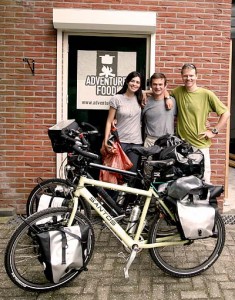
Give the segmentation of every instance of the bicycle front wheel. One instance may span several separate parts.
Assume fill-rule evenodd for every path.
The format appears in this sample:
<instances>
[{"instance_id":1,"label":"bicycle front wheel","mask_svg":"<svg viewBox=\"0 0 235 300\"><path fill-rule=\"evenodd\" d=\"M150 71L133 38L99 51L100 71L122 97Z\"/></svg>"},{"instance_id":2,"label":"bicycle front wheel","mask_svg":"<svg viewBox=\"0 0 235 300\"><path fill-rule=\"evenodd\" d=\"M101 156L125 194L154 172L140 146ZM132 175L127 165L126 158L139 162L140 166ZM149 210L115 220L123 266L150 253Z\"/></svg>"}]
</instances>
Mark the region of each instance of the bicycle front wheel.
<instances>
[{"instance_id":1,"label":"bicycle front wheel","mask_svg":"<svg viewBox=\"0 0 235 300\"><path fill-rule=\"evenodd\" d=\"M223 249L225 241L225 228L224 223L220 215L217 213L214 234L213 236L205 239L189 240L188 244L180 245L175 245L152 248L150 250L150 255L157 266L165 272L176 277L191 277L202 273L214 264L220 255ZM178 232L177 227L173 225L163 216L157 215L152 224L149 234L149 243L155 243L157 238L175 236ZM171 241L174 241L173 237Z\"/></svg>"},{"instance_id":2,"label":"bicycle front wheel","mask_svg":"<svg viewBox=\"0 0 235 300\"><path fill-rule=\"evenodd\" d=\"M45 277L43 264L39 261L40 255L40 249L36 238L35 237L34 230L46 229L58 225L66 226L66 225L71 214L71 208L60 207L58 208L50 208L34 214L23 221L17 228L10 239L7 246L5 254L5 268L8 275L12 282L21 288L29 291L44 292L57 289L70 281L80 274L85 269L83 268L78 270L72 269L68 270L58 283L49 282ZM77 211L72 225L88 225L90 228L90 232L88 240L86 254L84 264L84 268L87 265L92 255L94 247L94 231L89 219Z\"/></svg>"},{"instance_id":3,"label":"bicycle front wheel","mask_svg":"<svg viewBox=\"0 0 235 300\"><path fill-rule=\"evenodd\" d=\"M57 196L70 200L72 194L71 194L74 189L66 180L58 178L55 178L51 179L45 180L35 186L29 195L27 201L26 206L26 210L27 216L29 216L37 211L38 204L39 200L42 195ZM91 217L91 209L88 203L80 197L78 201L78 211L82 213L90 219Z\"/></svg>"}]
</instances>

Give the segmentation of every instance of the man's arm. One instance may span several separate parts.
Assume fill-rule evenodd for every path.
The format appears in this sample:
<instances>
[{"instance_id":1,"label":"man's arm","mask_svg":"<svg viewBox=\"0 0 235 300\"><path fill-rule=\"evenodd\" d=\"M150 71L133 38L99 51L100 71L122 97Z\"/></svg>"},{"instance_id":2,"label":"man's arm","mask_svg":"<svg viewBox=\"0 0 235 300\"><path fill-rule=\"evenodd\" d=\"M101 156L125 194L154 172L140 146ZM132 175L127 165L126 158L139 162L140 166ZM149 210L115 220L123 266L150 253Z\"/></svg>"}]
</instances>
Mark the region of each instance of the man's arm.
<instances>
[{"instance_id":1,"label":"man's arm","mask_svg":"<svg viewBox=\"0 0 235 300\"><path fill-rule=\"evenodd\" d=\"M219 131L223 128L224 128L227 122L230 117L230 113L231 112L227 111L221 115L220 116L219 120L216 126L214 127Z\"/></svg>"},{"instance_id":2,"label":"man's arm","mask_svg":"<svg viewBox=\"0 0 235 300\"><path fill-rule=\"evenodd\" d=\"M173 102L168 91L166 90L164 95L165 105L166 109L169 110L173 108ZM147 103L148 99L147 98L152 95L152 91L150 90L143 90L142 93L143 93L142 108L144 108Z\"/></svg>"},{"instance_id":3,"label":"man's arm","mask_svg":"<svg viewBox=\"0 0 235 300\"><path fill-rule=\"evenodd\" d=\"M167 90L166 88L165 92L164 97L166 109L169 110L173 108L173 102L171 98L170 99L170 95L168 91Z\"/></svg>"},{"instance_id":4,"label":"man's arm","mask_svg":"<svg viewBox=\"0 0 235 300\"><path fill-rule=\"evenodd\" d=\"M227 111L220 115L219 120L216 126L211 130L209 130L209 129L204 132L200 133L201 138L206 138L206 139L215 137L215 135L217 135L222 128L224 128L230 116L230 112L228 111Z\"/></svg>"}]
</instances>

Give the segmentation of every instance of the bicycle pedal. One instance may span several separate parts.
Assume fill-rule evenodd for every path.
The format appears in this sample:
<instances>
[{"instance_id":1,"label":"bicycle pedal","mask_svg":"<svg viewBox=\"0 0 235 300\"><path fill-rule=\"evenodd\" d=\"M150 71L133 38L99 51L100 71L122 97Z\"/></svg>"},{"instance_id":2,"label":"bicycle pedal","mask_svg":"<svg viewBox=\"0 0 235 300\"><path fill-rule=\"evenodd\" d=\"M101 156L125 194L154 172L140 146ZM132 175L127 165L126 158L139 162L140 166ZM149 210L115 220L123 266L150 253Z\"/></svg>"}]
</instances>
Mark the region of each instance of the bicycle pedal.
<instances>
[{"instance_id":1,"label":"bicycle pedal","mask_svg":"<svg viewBox=\"0 0 235 300\"><path fill-rule=\"evenodd\" d=\"M100 229L102 231L107 228L106 224L104 223L102 223Z\"/></svg>"},{"instance_id":2,"label":"bicycle pedal","mask_svg":"<svg viewBox=\"0 0 235 300\"><path fill-rule=\"evenodd\" d=\"M115 221L119 221L123 219L125 216L125 214L118 216L113 218Z\"/></svg>"}]
</instances>

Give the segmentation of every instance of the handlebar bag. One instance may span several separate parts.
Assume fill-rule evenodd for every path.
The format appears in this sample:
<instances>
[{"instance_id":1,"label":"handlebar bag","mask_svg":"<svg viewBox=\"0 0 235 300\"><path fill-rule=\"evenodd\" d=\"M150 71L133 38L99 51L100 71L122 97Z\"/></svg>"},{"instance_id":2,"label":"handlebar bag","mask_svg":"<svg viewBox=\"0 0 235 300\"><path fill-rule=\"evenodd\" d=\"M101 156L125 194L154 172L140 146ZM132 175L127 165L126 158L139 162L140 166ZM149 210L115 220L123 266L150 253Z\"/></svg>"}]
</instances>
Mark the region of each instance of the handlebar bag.
<instances>
[{"instance_id":1,"label":"handlebar bag","mask_svg":"<svg viewBox=\"0 0 235 300\"><path fill-rule=\"evenodd\" d=\"M36 234L36 239L39 245L39 255L38 260L43 264L45 277L51 282L58 283L60 280L69 270L74 269L78 270L83 267L86 255L86 250L88 246L88 238L90 233L89 226L85 225L74 225L76 226L64 227L60 228L57 230L51 230L43 232Z\"/></svg>"},{"instance_id":2,"label":"handlebar bag","mask_svg":"<svg viewBox=\"0 0 235 300\"><path fill-rule=\"evenodd\" d=\"M197 204L189 202L190 203L182 203L181 201L177 201L177 210L178 216L182 230L183 234L183 238L190 239L199 239L206 238L212 236L215 224L215 208L207 204Z\"/></svg>"},{"instance_id":3,"label":"handlebar bag","mask_svg":"<svg viewBox=\"0 0 235 300\"><path fill-rule=\"evenodd\" d=\"M65 153L72 152L74 143L72 143L63 138L62 134L62 130L65 129L72 130L70 129L79 130L80 128L77 122L73 119L74 120L68 120L62 121L53 126L48 129L48 135L51 141L51 144L54 152L57 153Z\"/></svg>"}]
</instances>

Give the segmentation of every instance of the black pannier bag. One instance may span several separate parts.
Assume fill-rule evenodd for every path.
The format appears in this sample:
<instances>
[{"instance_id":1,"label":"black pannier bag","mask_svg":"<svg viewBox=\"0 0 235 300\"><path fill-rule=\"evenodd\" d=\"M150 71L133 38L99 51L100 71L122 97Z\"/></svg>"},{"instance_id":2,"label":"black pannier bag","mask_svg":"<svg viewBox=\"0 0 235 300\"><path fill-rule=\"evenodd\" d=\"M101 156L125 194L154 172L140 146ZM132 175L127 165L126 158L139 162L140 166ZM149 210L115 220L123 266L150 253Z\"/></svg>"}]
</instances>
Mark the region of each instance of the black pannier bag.
<instances>
[{"instance_id":1,"label":"black pannier bag","mask_svg":"<svg viewBox=\"0 0 235 300\"><path fill-rule=\"evenodd\" d=\"M202 180L195 176L191 175L192 176L187 176L180 178L177 179L169 183L167 187L167 195L171 197L178 200L181 200L185 198L185 196L189 195L192 191L196 189L198 190L198 194L200 194L199 190L200 191L204 187L203 182Z\"/></svg>"},{"instance_id":2,"label":"black pannier bag","mask_svg":"<svg viewBox=\"0 0 235 300\"><path fill-rule=\"evenodd\" d=\"M202 178L204 174L204 156L200 149L196 149L190 144L176 136L167 134L159 138L154 144L158 145L164 148L161 151L158 155L158 160L165 160L171 158L175 159L175 162L173 170L174 172L174 179L185 176L194 175L200 178Z\"/></svg>"},{"instance_id":3,"label":"black pannier bag","mask_svg":"<svg viewBox=\"0 0 235 300\"><path fill-rule=\"evenodd\" d=\"M80 270L84 265L85 259L87 255L87 250L89 246L89 239L90 229L88 225L77 225L73 226L67 227L62 227L55 230L46 231L36 234L36 239L39 245L39 255L38 260L43 264L45 277L51 282L58 283L63 276L70 270L73 269Z\"/></svg>"}]
</instances>

